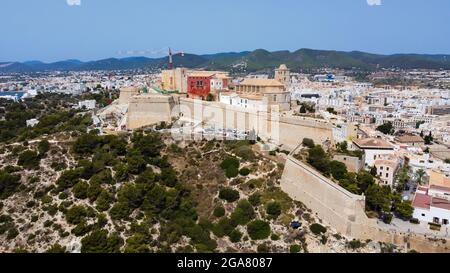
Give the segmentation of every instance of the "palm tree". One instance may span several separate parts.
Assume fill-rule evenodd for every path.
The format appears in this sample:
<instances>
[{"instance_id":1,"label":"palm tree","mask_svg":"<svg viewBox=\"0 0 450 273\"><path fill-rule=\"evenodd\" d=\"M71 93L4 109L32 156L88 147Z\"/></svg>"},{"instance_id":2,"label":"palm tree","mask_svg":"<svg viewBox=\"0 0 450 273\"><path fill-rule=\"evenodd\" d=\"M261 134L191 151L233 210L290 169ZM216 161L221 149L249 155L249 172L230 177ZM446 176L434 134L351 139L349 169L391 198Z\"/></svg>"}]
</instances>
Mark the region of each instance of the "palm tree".
<instances>
[{"instance_id":1,"label":"palm tree","mask_svg":"<svg viewBox=\"0 0 450 273\"><path fill-rule=\"evenodd\" d=\"M423 177L424 177L426 173L423 169L418 169L420 170L417 170L415 174L417 179L417 183L420 185L422 185L423 181Z\"/></svg>"}]
</instances>

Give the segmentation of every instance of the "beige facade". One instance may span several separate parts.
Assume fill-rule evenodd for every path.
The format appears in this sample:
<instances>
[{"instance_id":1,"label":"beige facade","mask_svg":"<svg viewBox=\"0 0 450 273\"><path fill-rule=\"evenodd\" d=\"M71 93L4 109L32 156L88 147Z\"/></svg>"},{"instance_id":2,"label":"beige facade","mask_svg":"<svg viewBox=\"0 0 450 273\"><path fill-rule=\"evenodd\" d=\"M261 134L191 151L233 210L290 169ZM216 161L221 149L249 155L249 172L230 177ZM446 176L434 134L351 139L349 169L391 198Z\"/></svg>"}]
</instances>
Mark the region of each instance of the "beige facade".
<instances>
[{"instance_id":1,"label":"beige facade","mask_svg":"<svg viewBox=\"0 0 450 273\"><path fill-rule=\"evenodd\" d=\"M400 165L397 160L396 160L378 159L380 160L376 160L374 166L376 167L378 176L382 185L393 187L394 185L395 177Z\"/></svg>"},{"instance_id":2,"label":"beige facade","mask_svg":"<svg viewBox=\"0 0 450 273\"><path fill-rule=\"evenodd\" d=\"M254 129L258 135L263 139L272 141L282 146L283 149L290 150L294 149L304 138L311 138L317 143L321 144L327 142L334 143L331 124L324 120L300 117L283 117L277 112L268 113L267 111L259 111L252 109L247 109L240 107L233 107L217 102L210 102L181 98L180 101L180 115L184 118L199 121L203 121L204 126L213 126L221 128L235 128L241 131L249 131Z\"/></svg>"},{"instance_id":3,"label":"beige facade","mask_svg":"<svg viewBox=\"0 0 450 273\"><path fill-rule=\"evenodd\" d=\"M285 64L283 64L277 69L275 69L275 80L279 81L281 83L285 86L286 86L289 84L290 80L290 71Z\"/></svg>"},{"instance_id":4,"label":"beige facade","mask_svg":"<svg viewBox=\"0 0 450 273\"><path fill-rule=\"evenodd\" d=\"M427 175L429 176L429 185L445 187L450 187L450 175L444 173L444 172L437 170L436 170L431 169L427 171Z\"/></svg>"},{"instance_id":5,"label":"beige facade","mask_svg":"<svg viewBox=\"0 0 450 273\"><path fill-rule=\"evenodd\" d=\"M127 128L132 130L159 123L163 121L166 122L171 122L172 117L171 112L175 104L174 97L165 95L153 94L139 94L141 95L134 96L130 98L128 113Z\"/></svg>"},{"instance_id":6,"label":"beige facade","mask_svg":"<svg viewBox=\"0 0 450 273\"><path fill-rule=\"evenodd\" d=\"M161 79L162 83L161 84L162 89L170 91L174 91L175 90L179 91L179 93L187 93L187 84L188 70L185 68L175 68L177 69L167 70L163 70L161 73Z\"/></svg>"},{"instance_id":7,"label":"beige facade","mask_svg":"<svg viewBox=\"0 0 450 273\"><path fill-rule=\"evenodd\" d=\"M264 79L254 78L250 79L246 78L242 82L235 86L235 92L240 95L247 95L263 97L269 106L276 106L282 111L290 110L291 95L290 92L286 91L284 84L274 79Z\"/></svg>"},{"instance_id":8,"label":"beige facade","mask_svg":"<svg viewBox=\"0 0 450 273\"><path fill-rule=\"evenodd\" d=\"M448 252L450 248L450 241L433 238L418 234L404 233L393 230L384 229L377 225L377 220L367 218L364 210L365 206L365 197L353 194L349 192L322 175L312 168L304 163L297 160L290 154L287 159L281 182L281 188L285 192L292 198L303 203L315 213L327 224L333 227L337 232L349 237L361 240L371 240L394 244L404 247L405 252L413 249L420 252Z\"/></svg>"},{"instance_id":9,"label":"beige facade","mask_svg":"<svg viewBox=\"0 0 450 273\"><path fill-rule=\"evenodd\" d=\"M121 89L120 88L119 104L124 105L128 104L130 101L130 99L131 97L139 94L139 88L135 87L126 87Z\"/></svg>"},{"instance_id":10,"label":"beige facade","mask_svg":"<svg viewBox=\"0 0 450 273\"><path fill-rule=\"evenodd\" d=\"M346 166L348 171L351 172L357 173L363 169L365 160L363 154L363 158L361 160L359 157L351 156L343 154L336 154L338 155L334 155L333 160L335 160L344 163Z\"/></svg>"}]
</instances>

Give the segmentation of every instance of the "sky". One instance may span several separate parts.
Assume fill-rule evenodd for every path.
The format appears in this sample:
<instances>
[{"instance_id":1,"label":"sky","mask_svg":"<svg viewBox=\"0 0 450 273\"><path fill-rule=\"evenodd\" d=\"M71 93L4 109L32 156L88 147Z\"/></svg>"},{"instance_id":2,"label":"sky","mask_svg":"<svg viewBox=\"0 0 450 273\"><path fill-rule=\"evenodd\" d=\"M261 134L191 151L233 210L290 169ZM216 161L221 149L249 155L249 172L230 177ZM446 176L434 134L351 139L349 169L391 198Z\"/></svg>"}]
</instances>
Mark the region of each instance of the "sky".
<instances>
[{"instance_id":1,"label":"sky","mask_svg":"<svg viewBox=\"0 0 450 273\"><path fill-rule=\"evenodd\" d=\"M380 54L409 53L450 54L450 0L445 0L0 0L0 61L23 61L38 60L49 62L71 59L94 60L112 57L121 58L136 56L161 57L171 47L178 51L197 54L224 52L237 52L262 48L272 51L306 48L350 51L357 50Z\"/></svg>"}]
</instances>

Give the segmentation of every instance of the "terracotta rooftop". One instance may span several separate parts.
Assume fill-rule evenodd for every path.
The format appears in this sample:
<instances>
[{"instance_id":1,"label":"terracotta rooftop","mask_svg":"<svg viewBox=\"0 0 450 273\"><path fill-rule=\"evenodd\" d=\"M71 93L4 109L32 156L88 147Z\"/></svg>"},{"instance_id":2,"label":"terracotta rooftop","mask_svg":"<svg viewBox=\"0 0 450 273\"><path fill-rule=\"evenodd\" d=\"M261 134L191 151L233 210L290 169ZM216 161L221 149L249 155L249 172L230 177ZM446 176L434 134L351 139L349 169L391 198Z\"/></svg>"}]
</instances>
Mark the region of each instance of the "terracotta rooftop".
<instances>
[{"instance_id":1,"label":"terracotta rooftop","mask_svg":"<svg viewBox=\"0 0 450 273\"><path fill-rule=\"evenodd\" d=\"M364 138L366 139L361 139L353 140L354 143L360 148L376 148L381 149L379 148L386 149L393 149L394 147L388 142L382 139L378 138Z\"/></svg>"},{"instance_id":2,"label":"terracotta rooftop","mask_svg":"<svg viewBox=\"0 0 450 273\"><path fill-rule=\"evenodd\" d=\"M448 210L450 210L450 201L442 198L433 197L427 194L417 193L416 192L413 202L412 206L416 208L430 209L430 207L434 207L443 209Z\"/></svg>"},{"instance_id":3,"label":"terracotta rooftop","mask_svg":"<svg viewBox=\"0 0 450 273\"><path fill-rule=\"evenodd\" d=\"M414 199L412 206L416 208L420 208L429 209L430 207L432 197L427 195L427 194L416 193Z\"/></svg>"},{"instance_id":4,"label":"terracotta rooftop","mask_svg":"<svg viewBox=\"0 0 450 273\"><path fill-rule=\"evenodd\" d=\"M437 185L432 185L431 184L430 189L440 190L441 191L450 192L450 187L441 186Z\"/></svg>"},{"instance_id":5,"label":"terracotta rooftop","mask_svg":"<svg viewBox=\"0 0 450 273\"><path fill-rule=\"evenodd\" d=\"M274 86L279 87L284 87L284 85L280 82L274 79L263 79L255 78L249 79L251 78L248 78L244 79L239 85L261 86L265 86L274 87Z\"/></svg>"},{"instance_id":6,"label":"terracotta rooftop","mask_svg":"<svg viewBox=\"0 0 450 273\"><path fill-rule=\"evenodd\" d=\"M396 140L401 143L423 143L424 141L422 137L414 135L405 135L397 138Z\"/></svg>"}]
</instances>

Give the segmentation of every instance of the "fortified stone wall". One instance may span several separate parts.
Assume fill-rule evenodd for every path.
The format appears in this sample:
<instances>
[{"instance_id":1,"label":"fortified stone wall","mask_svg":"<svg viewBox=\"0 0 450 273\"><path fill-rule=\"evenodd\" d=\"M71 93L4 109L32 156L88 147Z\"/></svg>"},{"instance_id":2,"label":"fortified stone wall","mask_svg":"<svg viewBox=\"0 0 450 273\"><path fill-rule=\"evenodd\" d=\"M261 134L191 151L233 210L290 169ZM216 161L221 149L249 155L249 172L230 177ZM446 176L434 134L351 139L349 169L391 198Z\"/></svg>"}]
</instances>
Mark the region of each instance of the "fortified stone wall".
<instances>
[{"instance_id":1,"label":"fortified stone wall","mask_svg":"<svg viewBox=\"0 0 450 273\"><path fill-rule=\"evenodd\" d=\"M323 120L297 117L284 117L275 111L271 113L238 107L234 107L215 102L210 102L181 98L179 111L182 117L192 119L201 122L202 120L205 125L226 128L235 128L242 131L249 131L254 129L260 138L266 140L270 140L283 146L282 148L288 150L292 150L305 138L311 138L317 143L323 143L327 140L333 142L332 125Z\"/></svg>"},{"instance_id":2,"label":"fortified stone wall","mask_svg":"<svg viewBox=\"0 0 450 273\"><path fill-rule=\"evenodd\" d=\"M340 233L350 237L362 240L371 240L394 244L400 246L405 246L405 249L413 249L420 252L450 252L450 242L442 239L428 238L426 236L418 234L407 234L390 230L386 230L379 227L375 219L369 219L365 213L365 197L353 194L347 191L329 179L325 177L308 165L294 158L292 154L287 159L281 182L281 188L292 198L303 203L321 218L325 222L334 228Z\"/></svg>"},{"instance_id":3,"label":"fortified stone wall","mask_svg":"<svg viewBox=\"0 0 450 273\"><path fill-rule=\"evenodd\" d=\"M174 99L170 96L159 95L155 94L139 94L141 95L134 96L130 98L128 113L127 127L130 129L137 129L146 126L162 122L163 121L167 122L171 122L171 112L175 105Z\"/></svg>"},{"instance_id":4,"label":"fortified stone wall","mask_svg":"<svg viewBox=\"0 0 450 273\"><path fill-rule=\"evenodd\" d=\"M364 154L362 159L359 159L358 157L341 154L336 154L338 155L334 155L333 160L335 160L341 162L345 164L349 172L359 172L364 166L365 159L364 158Z\"/></svg>"}]
</instances>

